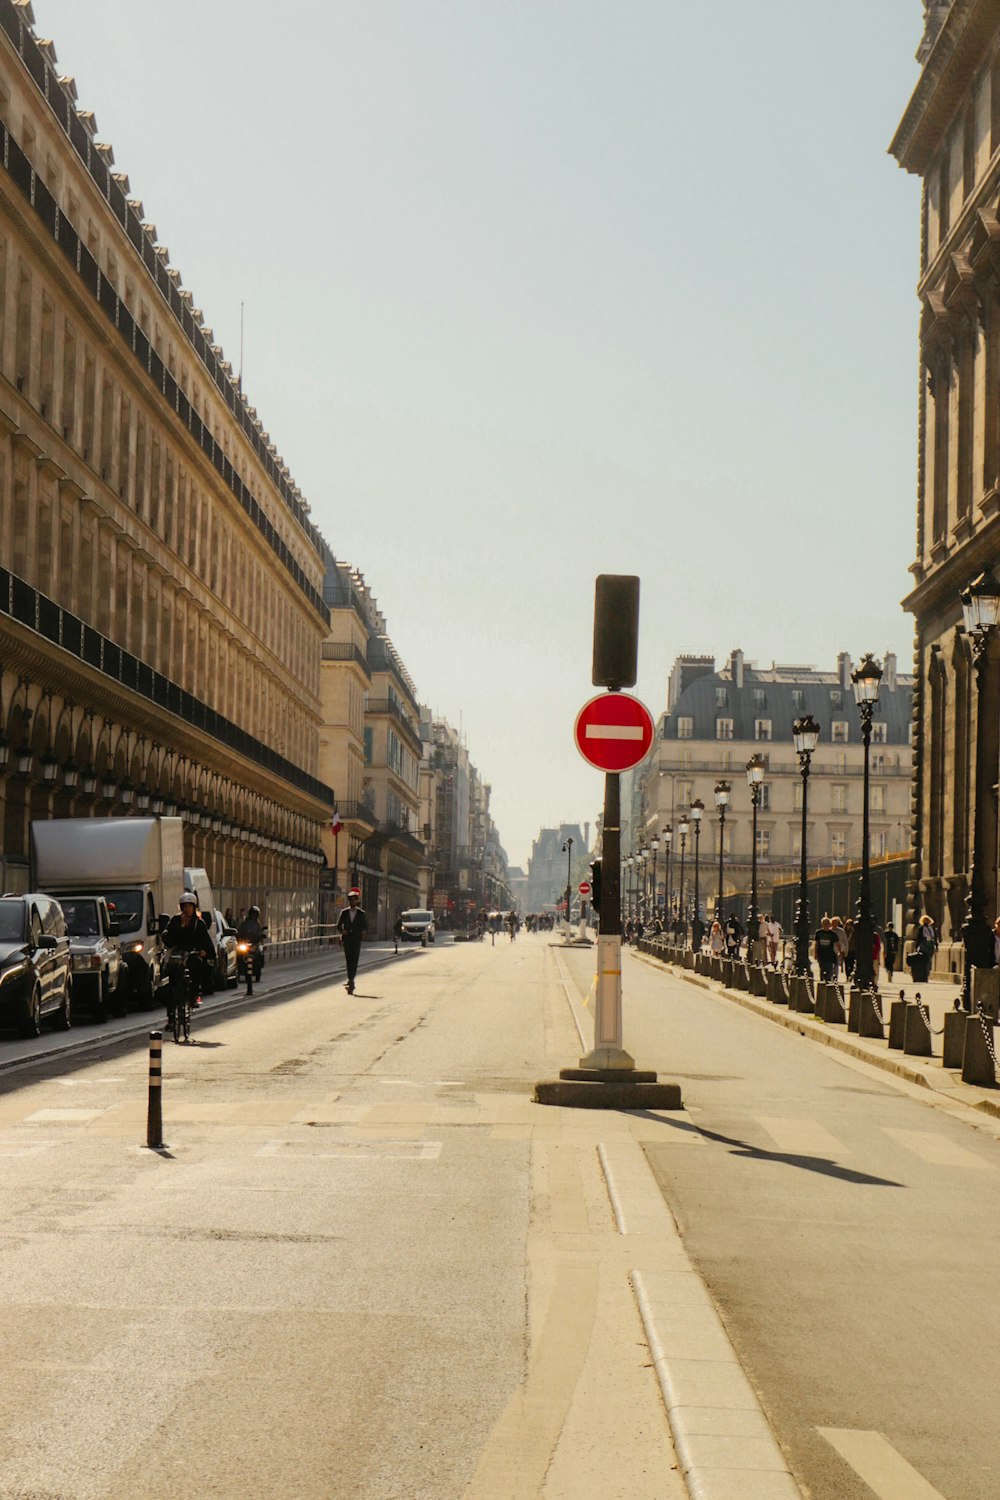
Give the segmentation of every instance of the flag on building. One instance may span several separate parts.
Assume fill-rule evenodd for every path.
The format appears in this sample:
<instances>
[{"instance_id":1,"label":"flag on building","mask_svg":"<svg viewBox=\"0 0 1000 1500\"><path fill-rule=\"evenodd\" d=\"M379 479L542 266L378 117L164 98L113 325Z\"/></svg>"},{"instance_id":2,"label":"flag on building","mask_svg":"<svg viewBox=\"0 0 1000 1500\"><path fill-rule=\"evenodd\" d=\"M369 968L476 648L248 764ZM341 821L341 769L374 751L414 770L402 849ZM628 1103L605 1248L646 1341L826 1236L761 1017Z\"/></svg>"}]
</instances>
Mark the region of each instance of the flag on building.
<instances>
[{"instance_id":1,"label":"flag on building","mask_svg":"<svg viewBox=\"0 0 1000 1500\"><path fill-rule=\"evenodd\" d=\"M339 833L343 825L338 812L334 809L330 825L331 833L335 836Z\"/></svg>"}]
</instances>

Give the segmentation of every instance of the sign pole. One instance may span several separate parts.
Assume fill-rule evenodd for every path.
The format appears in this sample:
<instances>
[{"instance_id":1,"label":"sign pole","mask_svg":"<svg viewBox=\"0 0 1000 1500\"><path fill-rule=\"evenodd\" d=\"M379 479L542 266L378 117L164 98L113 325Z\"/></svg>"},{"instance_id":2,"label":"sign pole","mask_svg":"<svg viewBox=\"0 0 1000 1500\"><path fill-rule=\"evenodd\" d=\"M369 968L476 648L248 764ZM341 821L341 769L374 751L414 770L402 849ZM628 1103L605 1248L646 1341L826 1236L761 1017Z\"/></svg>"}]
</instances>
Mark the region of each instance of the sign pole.
<instances>
[{"instance_id":1,"label":"sign pole","mask_svg":"<svg viewBox=\"0 0 1000 1500\"><path fill-rule=\"evenodd\" d=\"M635 1059L623 1049L621 966L620 863L620 775L614 772L606 772L602 836L600 924L596 952L596 984L593 1049L580 1059L580 1068L634 1070Z\"/></svg>"}]
</instances>

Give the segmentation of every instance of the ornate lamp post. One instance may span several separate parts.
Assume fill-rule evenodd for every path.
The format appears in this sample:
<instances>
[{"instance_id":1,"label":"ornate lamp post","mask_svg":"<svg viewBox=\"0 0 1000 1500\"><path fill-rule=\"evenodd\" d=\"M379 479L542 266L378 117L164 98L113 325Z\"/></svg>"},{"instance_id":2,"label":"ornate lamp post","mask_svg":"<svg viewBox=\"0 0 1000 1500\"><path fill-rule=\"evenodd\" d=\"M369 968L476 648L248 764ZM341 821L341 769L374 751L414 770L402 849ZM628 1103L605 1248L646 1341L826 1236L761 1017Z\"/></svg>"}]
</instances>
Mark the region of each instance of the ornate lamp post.
<instances>
[{"instance_id":1,"label":"ornate lamp post","mask_svg":"<svg viewBox=\"0 0 1000 1500\"><path fill-rule=\"evenodd\" d=\"M700 949L704 926L700 917L700 886L699 863L701 823L704 811L704 802L700 799L696 799L691 803L690 816L694 824L694 848L695 852L694 875L692 937L695 950Z\"/></svg>"},{"instance_id":2,"label":"ornate lamp post","mask_svg":"<svg viewBox=\"0 0 1000 1500\"><path fill-rule=\"evenodd\" d=\"M864 750L862 869L855 927L857 938L857 955L855 971L855 983L860 990L874 989L875 981L873 957L874 919L871 902L869 800L871 726L882 677L882 668L870 653L866 653L860 665L851 675L856 700L861 718Z\"/></svg>"},{"instance_id":3,"label":"ornate lamp post","mask_svg":"<svg viewBox=\"0 0 1000 1500\"><path fill-rule=\"evenodd\" d=\"M667 824L662 832L665 846L665 885L663 918L664 926L668 928L672 914L671 863L671 850L673 838L673 829L671 824Z\"/></svg>"},{"instance_id":4,"label":"ornate lamp post","mask_svg":"<svg viewBox=\"0 0 1000 1500\"><path fill-rule=\"evenodd\" d=\"M800 882L795 914L795 971L798 976L807 976L810 971L809 947L810 943L810 931L807 877L807 790L811 758L818 742L820 729L810 714L795 720L793 726L793 742L798 756L802 781L802 816L800 842Z\"/></svg>"},{"instance_id":5,"label":"ornate lamp post","mask_svg":"<svg viewBox=\"0 0 1000 1500\"><path fill-rule=\"evenodd\" d=\"M977 688L976 778L972 858L969 887L966 900L966 919L962 930L965 953L963 984L963 1001L966 1011L971 1011L972 969L994 967L993 935L986 915L990 898L984 858L992 801L988 794L990 777L983 775L988 759L988 737L997 733L989 722L984 691L990 637L1000 618L1000 586L988 570L967 586L961 595L964 622L971 641Z\"/></svg>"},{"instance_id":6,"label":"ornate lamp post","mask_svg":"<svg viewBox=\"0 0 1000 1500\"><path fill-rule=\"evenodd\" d=\"M656 868L657 860L657 853L660 841L658 836L655 832L649 840L649 846L652 856L652 910L651 917L654 921L658 915L659 906L658 897Z\"/></svg>"},{"instance_id":7,"label":"ornate lamp post","mask_svg":"<svg viewBox=\"0 0 1000 1500\"><path fill-rule=\"evenodd\" d=\"M762 794L761 790L765 771L763 758L759 753L755 753L746 764L747 779L751 794L752 814L751 887L750 910L748 922L748 945L750 961L755 961L758 955L759 925L759 914L757 908L757 818Z\"/></svg>"},{"instance_id":8,"label":"ornate lamp post","mask_svg":"<svg viewBox=\"0 0 1000 1500\"><path fill-rule=\"evenodd\" d=\"M686 815L682 815L678 827L680 838L681 855L680 860L680 888L678 914L679 920L679 934L682 944L686 946L687 936L687 914L685 902L684 879L684 866L686 842L689 830L689 826Z\"/></svg>"},{"instance_id":9,"label":"ornate lamp post","mask_svg":"<svg viewBox=\"0 0 1000 1500\"><path fill-rule=\"evenodd\" d=\"M568 836L562 846L562 852L567 853L567 865L566 902L565 910L567 930L568 932L570 924L570 907L572 875L571 870L573 840L572 836Z\"/></svg>"},{"instance_id":10,"label":"ornate lamp post","mask_svg":"<svg viewBox=\"0 0 1000 1500\"><path fill-rule=\"evenodd\" d=\"M632 858L630 854L623 858L622 863L624 870L624 912L627 919L630 915L630 877L632 862Z\"/></svg>"},{"instance_id":11,"label":"ornate lamp post","mask_svg":"<svg viewBox=\"0 0 1000 1500\"><path fill-rule=\"evenodd\" d=\"M650 852L649 844L644 844L640 851L640 856L642 873L641 888L640 917L644 924L648 921L648 864Z\"/></svg>"},{"instance_id":12,"label":"ornate lamp post","mask_svg":"<svg viewBox=\"0 0 1000 1500\"><path fill-rule=\"evenodd\" d=\"M719 861L718 892L715 919L721 924L723 920L722 908L723 900L724 842L724 829L726 810L730 800L731 786L726 780L720 780L716 785L714 791L715 803L719 810L720 825L719 836Z\"/></svg>"}]
</instances>

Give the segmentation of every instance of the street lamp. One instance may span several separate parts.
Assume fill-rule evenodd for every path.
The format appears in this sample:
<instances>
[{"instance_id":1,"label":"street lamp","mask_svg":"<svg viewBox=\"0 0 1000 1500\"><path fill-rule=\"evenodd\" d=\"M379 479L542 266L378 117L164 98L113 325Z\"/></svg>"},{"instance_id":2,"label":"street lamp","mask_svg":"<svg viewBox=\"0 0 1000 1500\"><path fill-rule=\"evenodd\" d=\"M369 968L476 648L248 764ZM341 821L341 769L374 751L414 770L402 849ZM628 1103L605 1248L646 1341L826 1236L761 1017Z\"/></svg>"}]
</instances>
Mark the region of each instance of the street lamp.
<instances>
[{"instance_id":1,"label":"street lamp","mask_svg":"<svg viewBox=\"0 0 1000 1500\"><path fill-rule=\"evenodd\" d=\"M747 779L751 794L752 814L751 887L750 910L748 925L748 948L751 961L755 960L758 954L759 926L759 917L757 908L757 817L762 795L761 791L765 770L763 758L759 753L755 753L746 764Z\"/></svg>"},{"instance_id":2,"label":"street lamp","mask_svg":"<svg viewBox=\"0 0 1000 1500\"><path fill-rule=\"evenodd\" d=\"M657 854L659 846L659 837L654 833L649 842L649 846L652 853L652 913L653 921L657 918L659 909L656 870Z\"/></svg>"},{"instance_id":3,"label":"street lamp","mask_svg":"<svg viewBox=\"0 0 1000 1500\"><path fill-rule=\"evenodd\" d=\"M694 823L695 854L694 897L693 903L694 911L692 926L692 945L696 951L700 949L703 932L703 924L700 918L700 893L699 860L701 821L704 811L704 804L701 799L696 799L691 803L690 816Z\"/></svg>"},{"instance_id":4,"label":"street lamp","mask_svg":"<svg viewBox=\"0 0 1000 1500\"><path fill-rule=\"evenodd\" d=\"M648 864L651 851L648 844L644 844L640 851L640 858L642 865L642 879L640 913L641 920L645 923L648 919Z\"/></svg>"},{"instance_id":5,"label":"street lamp","mask_svg":"<svg viewBox=\"0 0 1000 1500\"><path fill-rule=\"evenodd\" d=\"M856 700L861 718L864 754L862 869L856 919L857 953L855 968L855 983L860 990L874 989L875 984L873 957L874 933L874 918L871 901L870 862L869 791L871 729L873 713L877 704L882 672L881 665L867 652L860 665L851 675Z\"/></svg>"},{"instance_id":6,"label":"street lamp","mask_svg":"<svg viewBox=\"0 0 1000 1500\"><path fill-rule=\"evenodd\" d=\"M569 929L570 919L571 871L572 849L574 841L572 836L568 836L562 847L562 852L567 853L567 873L566 896L566 905L565 909L567 929Z\"/></svg>"},{"instance_id":7,"label":"street lamp","mask_svg":"<svg viewBox=\"0 0 1000 1500\"><path fill-rule=\"evenodd\" d=\"M798 756L802 781L802 816L800 842L800 883L795 915L795 969L798 976L807 976L810 971L809 949L810 933L807 875L807 788L811 758L817 746L820 730L812 716L808 714L795 720L793 726L793 743Z\"/></svg>"},{"instance_id":8,"label":"street lamp","mask_svg":"<svg viewBox=\"0 0 1000 1500\"><path fill-rule=\"evenodd\" d=\"M719 864L718 893L715 919L722 925L724 846L724 829L726 810L730 800L731 786L726 780L719 780L715 786L714 795L716 805L719 810L720 825L719 840Z\"/></svg>"},{"instance_id":9,"label":"street lamp","mask_svg":"<svg viewBox=\"0 0 1000 1500\"><path fill-rule=\"evenodd\" d=\"M984 693L990 637L1000 618L1000 586L988 570L967 586L960 596L966 630L971 640L977 687L976 773L972 860L966 903L966 919L962 931L965 953L963 981L963 1002L966 1010L971 1012L972 968L992 968L995 962L993 935L986 916L990 897L984 864L984 854L989 833L991 808L996 808L988 794L990 777L984 777L987 759L987 737L989 721Z\"/></svg>"},{"instance_id":10,"label":"street lamp","mask_svg":"<svg viewBox=\"0 0 1000 1500\"><path fill-rule=\"evenodd\" d=\"M671 865L671 852L673 837L673 828L671 824L667 824L663 831L663 835L665 846L665 885L663 926L669 927L670 916L672 912Z\"/></svg>"},{"instance_id":11,"label":"street lamp","mask_svg":"<svg viewBox=\"0 0 1000 1500\"><path fill-rule=\"evenodd\" d=\"M685 905L684 878L684 866L686 842L689 830L689 824L686 815L682 815L678 826L681 848L680 873L680 888L678 914L679 918L679 935L682 945L686 946L687 938L687 915Z\"/></svg>"}]
</instances>

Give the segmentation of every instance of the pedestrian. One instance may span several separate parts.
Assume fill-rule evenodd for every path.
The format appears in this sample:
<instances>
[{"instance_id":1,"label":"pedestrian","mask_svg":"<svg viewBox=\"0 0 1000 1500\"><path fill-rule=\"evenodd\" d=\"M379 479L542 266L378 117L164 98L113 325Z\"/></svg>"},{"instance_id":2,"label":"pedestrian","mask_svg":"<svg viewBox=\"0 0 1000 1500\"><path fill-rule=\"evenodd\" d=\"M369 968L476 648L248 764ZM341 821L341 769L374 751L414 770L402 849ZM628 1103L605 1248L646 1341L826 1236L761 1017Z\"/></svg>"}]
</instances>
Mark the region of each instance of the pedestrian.
<instances>
[{"instance_id":1,"label":"pedestrian","mask_svg":"<svg viewBox=\"0 0 1000 1500\"><path fill-rule=\"evenodd\" d=\"M344 952L347 972L347 992L351 994L355 993L355 979L359 961L362 940L367 931L367 921L366 914L360 904L360 889L352 886L348 893L348 907L341 911L337 924L337 929Z\"/></svg>"},{"instance_id":2,"label":"pedestrian","mask_svg":"<svg viewBox=\"0 0 1000 1500\"><path fill-rule=\"evenodd\" d=\"M820 929L814 933L814 956L818 963L821 981L836 982L837 972L837 936L829 917L823 917Z\"/></svg>"},{"instance_id":3,"label":"pedestrian","mask_svg":"<svg viewBox=\"0 0 1000 1500\"><path fill-rule=\"evenodd\" d=\"M892 982L899 953L899 937L894 928L893 924L890 920L885 926L883 938L883 959L887 975L888 982Z\"/></svg>"},{"instance_id":4,"label":"pedestrian","mask_svg":"<svg viewBox=\"0 0 1000 1500\"><path fill-rule=\"evenodd\" d=\"M397 955L399 951L399 942L403 934L403 923L401 912L397 917L393 927L394 951Z\"/></svg>"},{"instance_id":5,"label":"pedestrian","mask_svg":"<svg viewBox=\"0 0 1000 1500\"><path fill-rule=\"evenodd\" d=\"M699 914L696 912L692 920L691 926L692 938L692 949L695 953L699 953L702 947L705 930L705 925Z\"/></svg>"},{"instance_id":6,"label":"pedestrian","mask_svg":"<svg viewBox=\"0 0 1000 1500\"><path fill-rule=\"evenodd\" d=\"M779 947L782 934L781 924L773 915L769 914L765 918L765 937L768 963L772 966L777 966Z\"/></svg>"},{"instance_id":7,"label":"pedestrian","mask_svg":"<svg viewBox=\"0 0 1000 1500\"><path fill-rule=\"evenodd\" d=\"M725 948L725 937L721 925L716 919L712 924L709 935L709 948L710 954L714 957L721 957Z\"/></svg>"},{"instance_id":8,"label":"pedestrian","mask_svg":"<svg viewBox=\"0 0 1000 1500\"><path fill-rule=\"evenodd\" d=\"M744 930L735 913L731 912L725 924L724 933L725 931L727 954L731 959L738 959L740 952L740 946Z\"/></svg>"}]
</instances>

